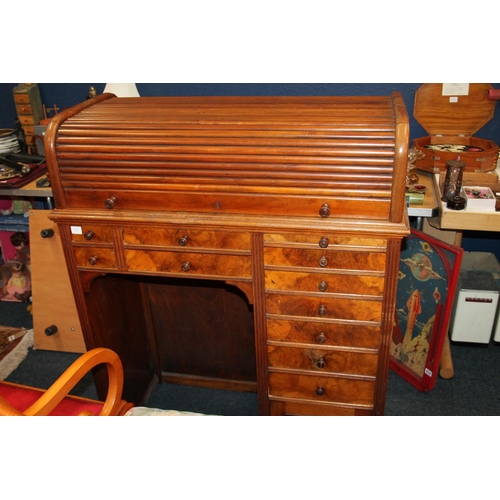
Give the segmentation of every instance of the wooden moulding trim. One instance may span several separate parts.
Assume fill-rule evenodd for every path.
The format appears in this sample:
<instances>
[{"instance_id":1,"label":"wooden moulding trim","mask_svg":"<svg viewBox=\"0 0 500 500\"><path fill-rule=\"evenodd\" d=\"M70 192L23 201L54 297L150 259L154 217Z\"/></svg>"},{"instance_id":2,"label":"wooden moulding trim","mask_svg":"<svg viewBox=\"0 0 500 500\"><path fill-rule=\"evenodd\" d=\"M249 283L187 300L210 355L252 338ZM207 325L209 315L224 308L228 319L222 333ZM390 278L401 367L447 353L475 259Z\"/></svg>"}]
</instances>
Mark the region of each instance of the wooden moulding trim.
<instances>
[{"instance_id":1,"label":"wooden moulding trim","mask_svg":"<svg viewBox=\"0 0 500 500\"><path fill-rule=\"evenodd\" d=\"M403 221L405 202L405 193L406 175L408 159L409 135L409 119L405 104L402 95L398 90L391 93L396 124L396 134L395 151L391 207L389 220L394 223L398 223Z\"/></svg>"},{"instance_id":2,"label":"wooden moulding trim","mask_svg":"<svg viewBox=\"0 0 500 500\"><path fill-rule=\"evenodd\" d=\"M51 183L55 205L62 208L67 206L64 197L64 193L58 171L58 165L56 153L56 142L59 129L63 122L70 117L99 102L115 97L114 94L106 93L85 101L79 104L65 110L55 115L50 121L47 126L44 138L44 148L46 161Z\"/></svg>"}]
</instances>

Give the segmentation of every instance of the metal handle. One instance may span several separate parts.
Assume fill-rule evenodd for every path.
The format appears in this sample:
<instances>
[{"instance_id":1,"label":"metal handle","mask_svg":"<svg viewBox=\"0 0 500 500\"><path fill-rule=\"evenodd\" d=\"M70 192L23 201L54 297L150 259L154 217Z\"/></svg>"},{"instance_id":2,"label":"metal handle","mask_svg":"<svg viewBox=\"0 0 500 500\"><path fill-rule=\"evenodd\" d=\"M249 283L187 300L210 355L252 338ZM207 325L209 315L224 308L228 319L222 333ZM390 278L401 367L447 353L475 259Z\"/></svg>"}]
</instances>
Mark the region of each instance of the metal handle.
<instances>
[{"instance_id":1,"label":"metal handle","mask_svg":"<svg viewBox=\"0 0 500 500\"><path fill-rule=\"evenodd\" d=\"M326 336L325 336L324 332L321 332L317 337L316 339L317 343L324 344L326 340Z\"/></svg>"},{"instance_id":2,"label":"metal handle","mask_svg":"<svg viewBox=\"0 0 500 500\"><path fill-rule=\"evenodd\" d=\"M178 240L178 244L181 246L186 246L188 241L188 236L183 236Z\"/></svg>"},{"instance_id":3,"label":"metal handle","mask_svg":"<svg viewBox=\"0 0 500 500\"><path fill-rule=\"evenodd\" d=\"M190 270L190 263L188 262L184 262L181 267L182 271L187 272Z\"/></svg>"},{"instance_id":4,"label":"metal handle","mask_svg":"<svg viewBox=\"0 0 500 500\"><path fill-rule=\"evenodd\" d=\"M319 386L316 390L316 394L318 397L322 397L325 393L325 389L321 386Z\"/></svg>"},{"instance_id":5,"label":"metal handle","mask_svg":"<svg viewBox=\"0 0 500 500\"><path fill-rule=\"evenodd\" d=\"M96 255L92 256L88 259L89 264L94 265L96 265L98 261L98 256Z\"/></svg>"},{"instance_id":6,"label":"metal handle","mask_svg":"<svg viewBox=\"0 0 500 500\"><path fill-rule=\"evenodd\" d=\"M324 237L322 237L319 242L319 246L322 248L327 248L329 246L329 242L328 238Z\"/></svg>"},{"instance_id":7,"label":"metal handle","mask_svg":"<svg viewBox=\"0 0 500 500\"><path fill-rule=\"evenodd\" d=\"M326 267L328 265L328 261L326 257L324 256L322 256L319 261L320 268L321 267Z\"/></svg>"},{"instance_id":8,"label":"metal handle","mask_svg":"<svg viewBox=\"0 0 500 500\"><path fill-rule=\"evenodd\" d=\"M323 281L319 283L318 288L321 292L325 292L328 288L328 284L324 281Z\"/></svg>"},{"instance_id":9,"label":"metal handle","mask_svg":"<svg viewBox=\"0 0 500 500\"><path fill-rule=\"evenodd\" d=\"M95 234L93 233L95 232L88 230L90 231L85 232L84 237L84 239L88 241L92 240Z\"/></svg>"},{"instance_id":10,"label":"metal handle","mask_svg":"<svg viewBox=\"0 0 500 500\"><path fill-rule=\"evenodd\" d=\"M326 309L326 307L322 304L321 304L318 310L318 314L321 316L325 316L327 312Z\"/></svg>"}]
</instances>

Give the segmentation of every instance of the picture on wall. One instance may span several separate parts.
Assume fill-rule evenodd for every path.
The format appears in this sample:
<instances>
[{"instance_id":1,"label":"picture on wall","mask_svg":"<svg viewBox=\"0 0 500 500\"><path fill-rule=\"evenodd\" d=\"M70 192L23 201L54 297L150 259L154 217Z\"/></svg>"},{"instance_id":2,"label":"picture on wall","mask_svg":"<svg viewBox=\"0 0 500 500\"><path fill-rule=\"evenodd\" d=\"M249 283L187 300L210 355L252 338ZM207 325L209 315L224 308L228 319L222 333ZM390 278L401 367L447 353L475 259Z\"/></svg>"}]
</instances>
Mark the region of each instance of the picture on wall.
<instances>
[{"instance_id":1,"label":"picture on wall","mask_svg":"<svg viewBox=\"0 0 500 500\"><path fill-rule=\"evenodd\" d=\"M402 241L396 305L396 315L390 349L390 368L420 390L429 392L435 385L444 341L447 334L459 275L463 249L455 245L451 245L416 230L412 229L411 234Z\"/></svg>"}]
</instances>

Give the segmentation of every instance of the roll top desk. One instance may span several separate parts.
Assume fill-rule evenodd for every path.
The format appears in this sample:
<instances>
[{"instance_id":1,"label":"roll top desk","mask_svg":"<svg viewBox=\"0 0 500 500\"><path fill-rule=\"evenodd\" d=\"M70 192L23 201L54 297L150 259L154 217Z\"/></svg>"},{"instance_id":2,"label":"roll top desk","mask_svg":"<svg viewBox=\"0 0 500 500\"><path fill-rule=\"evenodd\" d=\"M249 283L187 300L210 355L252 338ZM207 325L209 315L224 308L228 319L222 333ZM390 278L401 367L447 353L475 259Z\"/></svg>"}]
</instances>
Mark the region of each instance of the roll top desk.
<instances>
[{"instance_id":1,"label":"roll top desk","mask_svg":"<svg viewBox=\"0 0 500 500\"><path fill-rule=\"evenodd\" d=\"M383 414L388 373L390 337L392 333L401 240L409 231L405 203L405 184L409 130L407 111L399 91L385 97L161 97L119 98L106 93L58 114L47 126L45 148L55 205L50 218L57 222L87 348L106 346L119 353L125 368L124 398L141 405L156 382L164 381L257 392L260 415L356 415ZM104 372L94 372L98 393L103 394L107 383Z\"/></svg>"}]
</instances>

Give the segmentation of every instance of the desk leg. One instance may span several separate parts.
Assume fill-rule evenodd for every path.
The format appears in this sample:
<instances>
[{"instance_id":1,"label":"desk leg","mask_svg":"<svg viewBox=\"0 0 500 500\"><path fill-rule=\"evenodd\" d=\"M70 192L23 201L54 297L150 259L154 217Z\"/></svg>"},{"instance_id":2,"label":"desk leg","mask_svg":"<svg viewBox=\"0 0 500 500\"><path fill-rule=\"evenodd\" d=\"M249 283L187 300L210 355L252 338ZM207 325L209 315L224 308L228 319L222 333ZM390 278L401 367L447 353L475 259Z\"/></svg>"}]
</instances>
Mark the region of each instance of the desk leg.
<instances>
[{"instance_id":1,"label":"desk leg","mask_svg":"<svg viewBox=\"0 0 500 500\"><path fill-rule=\"evenodd\" d=\"M442 378L447 379L451 379L454 375L454 370L451 353L449 334L447 333L444 341L440 364L440 369L439 373Z\"/></svg>"},{"instance_id":2,"label":"desk leg","mask_svg":"<svg viewBox=\"0 0 500 500\"><path fill-rule=\"evenodd\" d=\"M451 353L451 349L449 335L447 332L445 339L441 356L440 365L440 376L445 379L451 379L454 375L454 370ZM454 245L461 246L463 235L463 231L457 231L455 237Z\"/></svg>"},{"instance_id":3,"label":"desk leg","mask_svg":"<svg viewBox=\"0 0 500 500\"><path fill-rule=\"evenodd\" d=\"M419 216L417 216L416 218L415 227L416 225L415 229L419 231L423 232L423 226L424 218Z\"/></svg>"}]
</instances>

